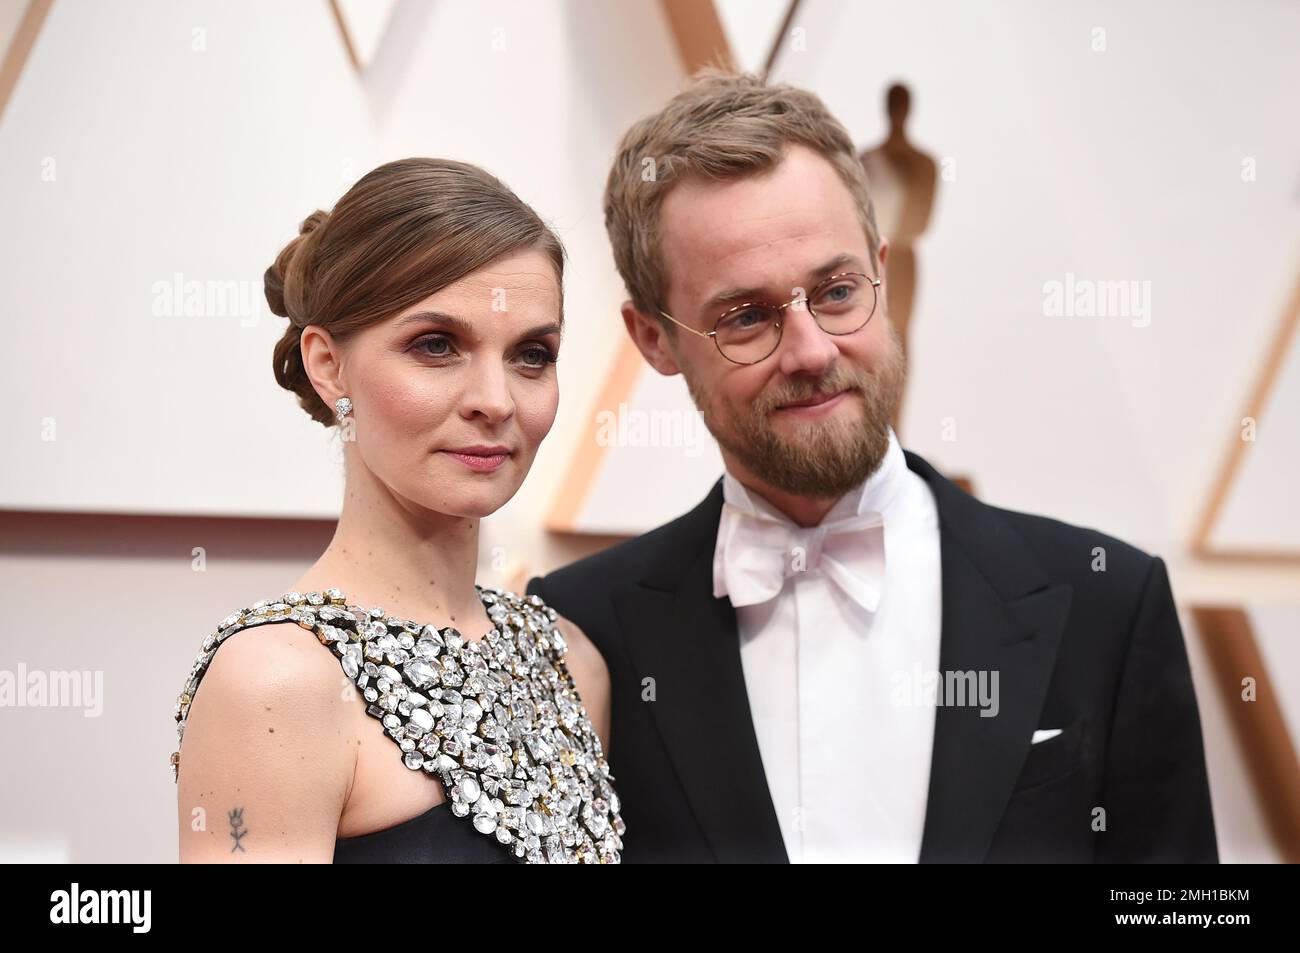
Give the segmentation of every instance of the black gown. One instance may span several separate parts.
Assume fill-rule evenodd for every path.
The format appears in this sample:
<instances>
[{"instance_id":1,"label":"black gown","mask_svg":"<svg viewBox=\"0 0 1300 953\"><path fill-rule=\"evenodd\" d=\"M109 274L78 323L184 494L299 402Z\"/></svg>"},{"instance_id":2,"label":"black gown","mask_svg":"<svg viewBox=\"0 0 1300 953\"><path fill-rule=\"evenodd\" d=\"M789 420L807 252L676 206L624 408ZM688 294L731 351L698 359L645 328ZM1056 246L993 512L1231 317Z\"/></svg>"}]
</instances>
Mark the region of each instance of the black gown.
<instances>
[{"instance_id":1,"label":"black gown","mask_svg":"<svg viewBox=\"0 0 1300 953\"><path fill-rule=\"evenodd\" d=\"M619 863L623 846L620 804L603 750L566 663L566 642L556 623L558 615L539 598L476 586L491 630L480 639L466 639L457 631L392 617L381 609L354 605L337 588L264 600L228 616L205 641L175 708L178 740L183 737L190 705L212 658L225 640L242 629L291 621L314 632L365 699L367 714L381 721L405 767L437 777L448 800L415 817L379 831L335 840L335 863ZM171 756L175 780L179 777L180 751Z\"/></svg>"},{"instance_id":2,"label":"black gown","mask_svg":"<svg viewBox=\"0 0 1300 953\"><path fill-rule=\"evenodd\" d=\"M507 849L494 840L484 837L463 821L452 814L449 802L443 802L420 815L391 827L376 832L335 840L334 863L399 863L408 864L443 863L464 864L515 863L515 859Z\"/></svg>"}]
</instances>

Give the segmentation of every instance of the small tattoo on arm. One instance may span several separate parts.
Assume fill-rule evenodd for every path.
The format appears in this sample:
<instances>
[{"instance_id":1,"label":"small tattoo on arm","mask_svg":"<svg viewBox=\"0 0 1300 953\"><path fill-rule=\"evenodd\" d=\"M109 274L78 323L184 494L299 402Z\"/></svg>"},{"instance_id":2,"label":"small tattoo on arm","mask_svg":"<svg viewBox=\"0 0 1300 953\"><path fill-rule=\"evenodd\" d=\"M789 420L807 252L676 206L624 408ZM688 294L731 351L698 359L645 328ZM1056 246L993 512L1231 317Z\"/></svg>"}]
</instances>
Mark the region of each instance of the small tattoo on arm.
<instances>
[{"instance_id":1,"label":"small tattoo on arm","mask_svg":"<svg viewBox=\"0 0 1300 953\"><path fill-rule=\"evenodd\" d=\"M232 829L230 835L234 841L231 852L239 851L246 852L246 848L242 845L241 840L243 836L248 832L244 826L243 815L243 807L238 807L229 812L229 818Z\"/></svg>"}]
</instances>

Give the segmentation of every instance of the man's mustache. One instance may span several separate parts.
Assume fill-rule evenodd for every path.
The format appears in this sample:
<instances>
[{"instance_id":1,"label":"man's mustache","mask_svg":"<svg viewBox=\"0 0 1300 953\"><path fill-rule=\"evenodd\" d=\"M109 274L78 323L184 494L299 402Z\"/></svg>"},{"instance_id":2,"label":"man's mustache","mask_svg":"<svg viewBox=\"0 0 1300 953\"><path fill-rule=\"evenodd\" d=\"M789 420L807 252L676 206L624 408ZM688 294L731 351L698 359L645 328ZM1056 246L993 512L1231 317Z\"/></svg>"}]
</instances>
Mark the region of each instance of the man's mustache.
<instances>
[{"instance_id":1,"label":"man's mustache","mask_svg":"<svg viewBox=\"0 0 1300 953\"><path fill-rule=\"evenodd\" d=\"M841 391L853 389L863 390L871 385L872 378L869 372L864 371L856 373L844 371L826 375L815 386L805 387L782 387L760 397L755 403L755 409L761 412L767 412L784 405L809 400L817 396L833 395Z\"/></svg>"}]
</instances>

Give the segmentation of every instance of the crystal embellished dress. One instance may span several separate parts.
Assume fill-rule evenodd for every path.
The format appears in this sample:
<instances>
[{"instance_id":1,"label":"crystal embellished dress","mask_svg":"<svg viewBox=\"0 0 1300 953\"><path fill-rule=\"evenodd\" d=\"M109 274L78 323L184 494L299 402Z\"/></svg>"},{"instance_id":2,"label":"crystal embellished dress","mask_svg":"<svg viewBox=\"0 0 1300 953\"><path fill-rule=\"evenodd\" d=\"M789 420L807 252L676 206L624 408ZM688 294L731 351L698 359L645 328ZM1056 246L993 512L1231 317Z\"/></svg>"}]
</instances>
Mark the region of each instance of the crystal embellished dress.
<instances>
[{"instance_id":1,"label":"crystal embellished dress","mask_svg":"<svg viewBox=\"0 0 1300 953\"><path fill-rule=\"evenodd\" d=\"M292 592L229 615L205 641L174 710L179 740L183 735L190 704L217 649L234 632L269 623L292 621L312 631L333 652L368 704L367 713L380 720L407 767L439 777L448 800L422 815L382 831L336 841L335 862L437 862L619 863L625 827L602 748L565 663L566 644L555 623L558 614L538 598L476 585L493 629L481 640L464 639L458 631L390 617L381 609L352 605L338 588L304 594ZM179 751L172 755L174 781L179 779Z\"/></svg>"}]
</instances>

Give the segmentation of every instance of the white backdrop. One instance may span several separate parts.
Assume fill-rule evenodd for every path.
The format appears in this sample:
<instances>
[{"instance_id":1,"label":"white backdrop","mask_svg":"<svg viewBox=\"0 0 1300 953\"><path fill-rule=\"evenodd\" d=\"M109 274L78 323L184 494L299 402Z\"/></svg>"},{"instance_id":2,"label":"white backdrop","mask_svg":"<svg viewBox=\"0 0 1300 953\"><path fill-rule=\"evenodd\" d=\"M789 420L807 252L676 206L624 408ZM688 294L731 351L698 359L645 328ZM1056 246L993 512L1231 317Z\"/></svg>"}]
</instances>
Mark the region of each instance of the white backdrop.
<instances>
[{"instance_id":1,"label":"white backdrop","mask_svg":"<svg viewBox=\"0 0 1300 953\"><path fill-rule=\"evenodd\" d=\"M571 252L560 418L521 494L504 513L512 535L535 534L582 441L592 440L591 403L623 332L615 310L622 295L601 227L600 190L618 133L676 89L676 54L655 3L401 3L364 77L354 73L324 0L265 5L137 0L127 5L58 0L0 125L1 315L10 336L0 359L7 403L0 430L8 454L0 479L0 506L15 509L331 517L339 506L338 450L271 378L270 351L284 324L265 310L260 274L301 219L379 161L419 153L475 160L498 173L559 229ZM896 78L913 87L912 139L939 159L944 174L930 231L922 242L904 442L950 471L971 476L988 500L1098 526L1160 551L1182 546L1193 527L1300 265L1300 126L1290 119L1300 78L1300 5L1285 2L985 3L806 0L776 66L776 76L817 90L864 147L884 136L882 90ZM621 448L603 463L579 523L594 530L636 531L666 520L694 502L720 472L715 447ZM1300 445L1285 406L1271 408L1218 538L1240 544L1300 541L1300 510L1277 496L1300 463ZM1150 296L1144 315L1058 317L1043 313L1045 284L1130 281ZM747 62L760 60L754 24L779 22L779 5L765 2L747 20L734 2L720 8ZM643 373L631 405L690 411L682 382L648 380ZM1273 402L1297 401L1292 379Z\"/></svg>"},{"instance_id":2,"label":"white backdrop","mask_svg":"<svg viewBox=\"0 0 1300 953\"><path fill-rule=\"evenodd\" d=\"M560 416L518 498L483 525L483 582L508 584L515 569L550 570L592 544L546 534L541 520L593 425L588 414L624 333L616 311L622 296L603 235L598 198L617 135L677 88L677 58L657 2L402 2L366 76L353 74L325 0L197 2L57 0L0 124L0 379L1 509L183 513L188 519L0 512L0 594L12 620L39 620L0 628L0 667L104 673L104 717L33 707L6 713L0 760L29 783L0 785L0 858L169 861L176 858L173 702L202 638L232 610L283 591L320 554L329 523L197 518L196 514L329 515L337 511L338 474L328 438L272 380L270 349L283 325L263 311L260 274L300 220L375 163L411 153L462 157L494 169L559 227L571 254ZM1178 559L1299 265L1296 3L858 3L804 0L804 50L787 50L776 71L823 94L864 147L884 135L880 99L889 80L909 80L916 96L912 135L927 151L956 161L921 249L914 369L903 441L952 471L966 472L992 501L1091 523L1170 556L1176 597L1247 603L1295 734L1296 571L1262 566L1212 570ZM1278 860L1227 710L1186 617L1224 860ZM711 447L690 441L678 453L610 454L589 500L593 515L619 508L645 524L681 511L679 498L718 475ZM1151 280L1152 323L1044 316L1041 286L1068 273L1090 280ZM155 285L177 274L203 283L250 282L254 306L201 317L154 313ZM1243 476L1294 473L1298 393L1292 383L1276 395ZM684 404L681 381L641 374L631 403L671 410ZM1279 528L1297 510L1282 483L1276 491L1247 490L1246 502ZM680 462L671 481L636 461ZM1240 181L1245 156L1257 158L1257 181ZM958 440L942 440L942 418L956 418ZM1095 26L1106 29L1106 51L1091 51ZM734 26L739 0L727 0L723 21Z\"/></svg>"},{"instance_id":3,"label":"white backdrop","mask_svg":"<svg viewBox=\"0 0 1300 953\"><path fill-rule=\"evenodd\" d=\"M679 69L666 24L653 4L403 3L364 77L353 70L326 0L275 3L57 0L0 124L1 313L8 339L0 357L7 407L0 424L7 462L0 475L0 508L272 516L337 516L340 498L339 447L273 380L270 354L286 322L270 314L262 294L262 273L308 212L330 206L354 180L379 163L412 154L474 161L500 176L558 230L571 258L566 283L568 335L562 351L562 417L525 488L524 507L540 514L563 475L575 432L621 331L620 286L604 236L599 200L613 143L623 127L675 91Z\"/></svg>"},{"instance_id":4,"label":"white backdrop","mask_svg":"<svg viewBox=\"0 0 1300 953\"><path fill-rule=\"evenodd\" d=\"M775 78L815 90L863 146L877 144L888 132L882 97L889 83L902 79L914 92L909 137L940 164L938 195L929 230L918 245L918 290L911 332L911 366L902 441L948 472L970 476L980 496L997 504L1092 525L1169 556L1184 548L1197 522L1300 270L1300 133L1292 100L1300 85L1300 5L1292 3L1120 2L1057 4L936 0L902 3L806 0L776 62ZM1289 487L1300 470L1300 350L1297 341L1213 539L1219 544L1300 551L1300 510ZM591 529L629 531L655 525L695 501L719 471L716 455L626 446L607 458L579 521ZM681 381L660 382L647 370L630 404L663 415L690 411ZM1048 287L1078 305L1087 287L1101 294L1092 315L1067 306L1053 314ZM1131 291L1127 309L1103 306L1106 282ZM666 487L629 512L627 486ZM722 6L734 20L740 2Z\"/></svg>"}]
</instances>

